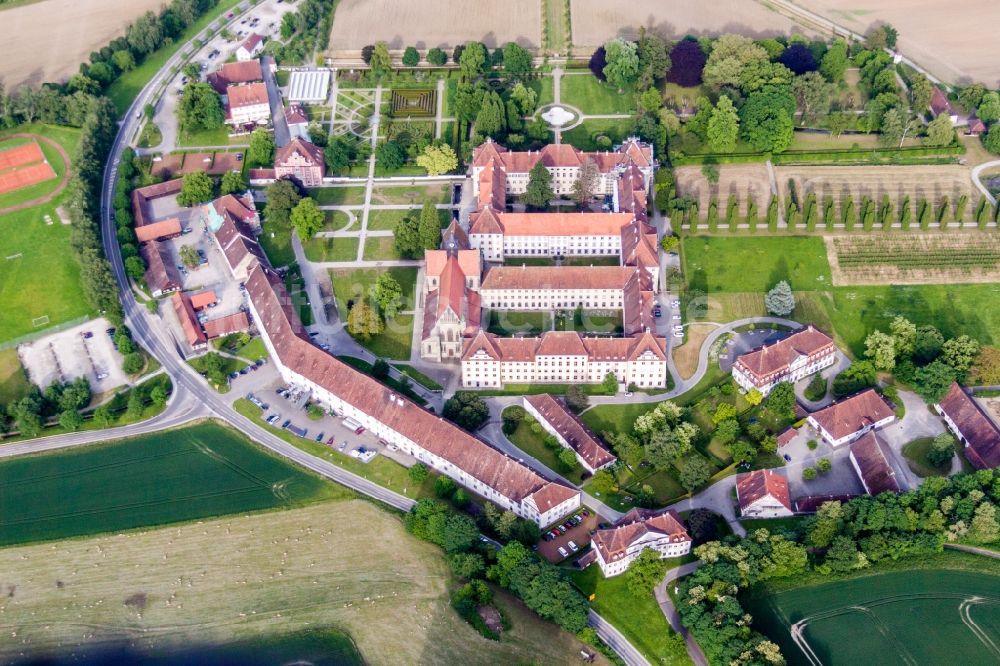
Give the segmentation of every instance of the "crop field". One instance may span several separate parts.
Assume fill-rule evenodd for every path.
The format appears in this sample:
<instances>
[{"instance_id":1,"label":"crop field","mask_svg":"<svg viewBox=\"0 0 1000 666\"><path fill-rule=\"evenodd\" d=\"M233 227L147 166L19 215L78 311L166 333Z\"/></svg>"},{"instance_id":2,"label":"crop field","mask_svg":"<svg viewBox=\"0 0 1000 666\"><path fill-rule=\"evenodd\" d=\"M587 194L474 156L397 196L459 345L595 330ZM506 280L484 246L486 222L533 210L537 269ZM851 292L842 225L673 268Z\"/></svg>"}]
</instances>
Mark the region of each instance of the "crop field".
<instances>
[{"instance_id":1,"label":"crop field","mask_svg":"<svg viewBox=\"0 0 1000 666\"><path fill-rule=\"evenodd\" d=\"M124 4L117 0L47 0L4 10L0 27L0 39L4 45L5 56L0 64L0 77L11 91L23 83L39 84L44 81L63 80L76 72L79 63L86 60L91 52L123 33L129 23L148 10L157 11L163 4L161 0L134 0Z\"/></svg>"},{"instance_id":2,"label":"crop field","mask_svg":"<svg viewBox=\"0 0 1000 666\"><path fill-rule=\"evenodd\" d=\"M700 166L682 166L674 170L677 195L693 197L698 203L700 216L704 217L707 213L710 201L714 197L717 201L723 216L729 197L734 195L739 201L740 216L745 216L749 193L756 203L759 220L765 220L767 209L770 203L770 184L766 168L763 163L749 164L721 165L716 166L719 177L717 183L712 183L707 179Z\"/></svg>"},{"instance_id":3,"label":"crop field","mask_svg":"<svg viewBox=\"0 0 1000 666\"><path fill-rule=\"evenodd\" d=\"M316 500L344 495L344 490L263 451L240 435L216 423L210 422L101 445L6 460L0 466L0 545L65 538L149 526L244 511L290 506Z\"/></svg>"},{"instance_id":4,"label":"crop field","mask_svg":"<svg viewBox=\"0 0 1000 666\"><path fill-rule=\"evenodd\" d=\"M593 48L618 35L635 40L640 27L644 26L669 38L678 39L688 34L699 35L714 35L729 32L735 32L756 38L804 31L789 19L768 9L761 3L744 0L718 0L714 2L694 3L677 0L637 0L611 3L598 0L572 0L572 35L575 46Z\"/></svg>"},{"instance_id":5,"label":"crop field","mask_svg":"<svg viewBox=\"0 0 1000 666\"><path fill-rule=\"evenodd\" d=\"M971 232L943 234L911 234L828 236L825 240L834 285L977 283L1000 281L1000 238L995 233Z\"/></svg>"},{"instance_id":6,"label":"crop field","mask_svg":"<svg viewBox=\"0 0 1000 666\"><path fill-rule=\"evenodd\" d=\"M749 609L759 627L770 637L778 642L790 664L991 664L1000 659L1000 577L983 573L945 570L922 570L888 573L784 591L752 603Z\"/></svg>"},{"instance_id":7,"label":"crop field","mask_svg":"<svg viewBox=\"0 0 1000 666\"><path fill-rule=\"evenodd\" d=\"M909 0L796 0L796 4L806 8L846 28L864 34L870 29L883 23L891 23L899 32L898 47L903 54L924 66L937 76L953 83L961 83L963 79L981 82L993 87L1000 76L1000 65L995 58L981 58L984 49L993 48L994 35L990 27L1000 21L1000 7L989 0L965 0L959 5L935 2L915 2ZM956 9L964 16L976 17L975 21L956 21Z\"/></svg>"},{"instance_id":8,"label":"crop field","mask_svg":"<svg viewBox=\"0 0 1000 666\"><path fill-rule=\"evenodd\" d=\"M509 0L503 3L483 3L458 0L344 0L337 5L331 32L329 49L335 53L350 51L359 52L365 45L380 41L386 41L391 49L401 49L411 45L423 50L436 46L452 46L472 40L482 41L491 49L512 40L526 47L537 48L541 42L540 9L539 0Z\"/></svg>"},{"instance_id":9,"label":"crop field","mask_svg":"<svg viewBox=\"0 0 1000 666\"><path fill-rule=\"evenodd\" d=\"M0 551L0 568L4 573L4 640L0 642L0 661L18 660L21 652L74 654L74 662L117 645L185 663L206 663L205 653L247 652L248 644L257 646L253 660L229 659L226 663L399 664L578 663L579 641L536 618L510 597L500 594L497 601L512 624L499 643L481 637L450 608L448 593L453 581L446 560L438 548L407 535L398 517L361 500L318 503L293 510L233 516L153 530L10 548ZM185 661L176 657L196 649L200 658ZM86 612L87 626L80 626L80 612Z\"/></svg>"},{"instance_id":10,"label":"crop field","mask_svg":"<svg viewBox=\"0 0 1000 666\"><path fill-rule=\"evenodd\" d=\"M969 198L964 217L969 221L979 198L972 186L968 167L959 165L921 165L917 166L828 166L791 166L774 168L783 206L789 201L789 180L794 181L798 199L800 204L809 192L815 193L820 202L827 196L832 197L838 210L847 197L854 197L855 207L860 206L863 197L867 196L877 203L887 194L897 210L906 196L914 207L922 198L936 207L946 196L953 208L960 196L965 195Z\"/></svg>"}]
</instances>

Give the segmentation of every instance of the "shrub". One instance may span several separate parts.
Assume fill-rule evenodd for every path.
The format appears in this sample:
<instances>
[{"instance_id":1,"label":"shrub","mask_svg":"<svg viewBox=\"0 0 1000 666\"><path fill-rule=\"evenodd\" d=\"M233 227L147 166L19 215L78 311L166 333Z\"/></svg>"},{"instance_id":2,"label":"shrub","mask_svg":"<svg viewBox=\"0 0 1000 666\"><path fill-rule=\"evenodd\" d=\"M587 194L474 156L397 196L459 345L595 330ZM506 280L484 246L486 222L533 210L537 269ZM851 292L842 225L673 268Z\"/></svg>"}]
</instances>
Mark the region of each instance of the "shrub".
<instances>
[{"instance_id":1,"label":"shrub","mask_svg":"<svg viewBox=\"0 0 1000 666\"><path fill-rule=\"evenodd\" d=\"M815 402L823 399L827 392L827 381L820 373L816 373L811 380L804 392L806 399Z\"/></svg>"}]
</instances>

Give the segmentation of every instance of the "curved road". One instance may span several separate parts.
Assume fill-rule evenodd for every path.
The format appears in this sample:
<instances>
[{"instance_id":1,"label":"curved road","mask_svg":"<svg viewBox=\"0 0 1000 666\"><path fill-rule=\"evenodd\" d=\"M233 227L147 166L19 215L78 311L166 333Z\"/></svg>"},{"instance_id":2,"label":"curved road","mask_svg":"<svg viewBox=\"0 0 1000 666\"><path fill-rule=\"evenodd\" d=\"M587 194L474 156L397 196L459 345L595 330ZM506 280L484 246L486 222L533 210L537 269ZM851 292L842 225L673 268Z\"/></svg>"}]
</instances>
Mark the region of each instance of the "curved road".
<instances>
[{"instance_id":1,"label":"curved road","mask_svg":"<svg viewBox=\"0 0 1000 666\"><path fill-rule=\"evenodd\" d=\"M688 655L696 666L708 666L709 662L703 653L700 647L681 622L680 617L667 591L668 584L691 573L701 566L701 562L698 561L682 565L668 571L664 578L654 589L654 594L660 608L671 627L684 638L687 646Z\"/></svg>"},{"instance_id":2,"label":"curved road","mask_svg":"<svg viewBox=\"0 0 1000 666\"><path fill-rule=\"evenodd\" d=\"M996 205L997 201L996 197L985 187L980 178L980 175L985 169L1000 168L1000 160L994 160L975 166L971 172L971 177L974 185L992 205Z\"/></svg>"}]
</instances>

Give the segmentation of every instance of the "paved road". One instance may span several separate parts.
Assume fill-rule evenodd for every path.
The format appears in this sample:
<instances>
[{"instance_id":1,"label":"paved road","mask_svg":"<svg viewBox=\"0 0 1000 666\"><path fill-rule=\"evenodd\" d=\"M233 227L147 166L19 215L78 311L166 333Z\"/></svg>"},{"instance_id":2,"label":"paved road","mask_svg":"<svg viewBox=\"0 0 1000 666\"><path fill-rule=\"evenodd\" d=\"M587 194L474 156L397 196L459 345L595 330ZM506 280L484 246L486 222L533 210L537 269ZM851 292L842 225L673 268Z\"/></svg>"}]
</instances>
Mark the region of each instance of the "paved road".
<instances>
[{"instance_id":1,"label":"paved road","mask_svg":"<svg viewBox=\"0 0 1000 666\"><path fill-rule=\"evenodd\" d=\"M280 91L276 81L275 73L272 69L275 60L270 56L264 56L261 63L271 111L275 142L278 147L286 146L291 140L290 132L285 115Z\"/></svg>"},{"instance_id":2,"label":"paved road","mask_svg":"<svg viewBox=\"0 0 1000 666\"><path fill-rule=\"evenodd\" d=\"M590 609L588 618L590 626L594 628L601 639L618 654L627 666L651 666L650 662L611 624L594 611Z\"/></svg>"},{"instance_id":3,"label":"paved road","mask_svg":"<svg viewBox=\"0 0 1000 666\"><path fill-rule=\"evenodd\" d=\"M980 174L985 170L990 169L1000 168L1000 160L995 160L978 165L973 168L970 175L974 185L992 205L996 205L997 201L996 197L984 186L980 178Z\"/></svg>"},{"instance_id":4,"label":"paved road","mask_svg":"<svg viewBox=\"0 0 1000 666\"><path fill-rule=\"evenodd\" d=\"M679 614L676 610L667 591L667 586L676 580L688 575L701 566L702 562L697 561L669 570L664 578L654 589L654 594L658 604L671 627L685 639L689 656L696 666L708 666L708 661L700 647L681 622Z\"/></svg>"}]
</instances>

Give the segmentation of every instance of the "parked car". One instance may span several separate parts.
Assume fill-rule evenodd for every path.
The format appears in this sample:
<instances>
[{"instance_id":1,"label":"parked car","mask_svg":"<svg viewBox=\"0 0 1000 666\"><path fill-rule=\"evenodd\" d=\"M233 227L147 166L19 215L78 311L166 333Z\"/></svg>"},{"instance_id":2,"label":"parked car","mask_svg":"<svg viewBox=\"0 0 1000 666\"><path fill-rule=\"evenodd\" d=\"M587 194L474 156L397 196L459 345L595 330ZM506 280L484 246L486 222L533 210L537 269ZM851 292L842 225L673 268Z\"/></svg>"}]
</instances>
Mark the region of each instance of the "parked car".
<instances>
[{"instance_id":1,"label":"parked car","mask_svg":"<svg viewBox=\"0 0 1000 666\"><path fill-rule=\"evenodd\" d=\"M82 337L85 339L90 339L93 337L93 333L90 331L86 331L82 333Z\"/></svg>"},{"instance_id":2,"label":"parked car","mask_svg":"<svg viewBox=\"0 0 1000 666\"><path fill-rule=\"evenodd\" d=\"M579 550L579 546L578 546L573 542L575 541L570 540L567 545L568 545L571 550L575 553Z\"/></svg>"},{"instance_id":3,"label":"parked car","mask_svg":"<svg viewBox=\"0 0 1000 666\"><path fill-rule=\"evenodd\" d=\"M564 558L568 557L570 554L566 551L564 547L560 546L558 549L559 554Z\"/></svg>"},{"instance_id":4,"label":"parked car","mask_svg":"<svg viewBox=\"0 0 1000 666\"><path fill-rule=\"evenodd\" d=\"M335 435L331 435L331 436L326 442L327 446L331 446L334 444L335 440Z\"/></svg>"},{"instance_id":5,"label":"parked car","mask_svg":"<svg viewBox=\"0 0 1000 666\"><path fill-rule=\"evenodd\" d=\"M321 432L315 436L315 441L318 443L322 442L325 433Z\"/></svg>"},{"instance_id":6,"label":"parked car","mask_svg":"<svg viewBox=\"0 0 1000 666\"><path fill-rule=\"evenodd\" d=\"M291 420L289 419L287 419L282 423L281 428L287 428L291 422Z\"/></svg>"}]
</instances>

